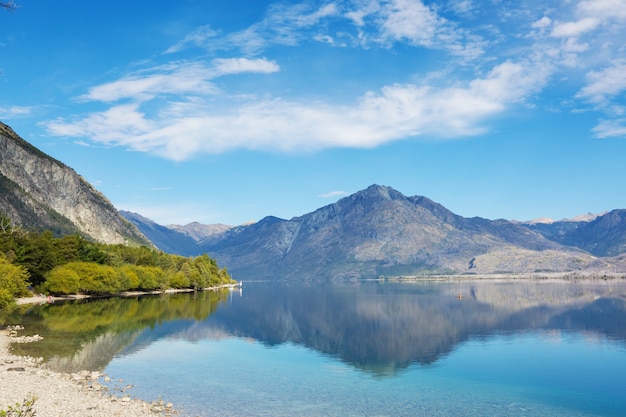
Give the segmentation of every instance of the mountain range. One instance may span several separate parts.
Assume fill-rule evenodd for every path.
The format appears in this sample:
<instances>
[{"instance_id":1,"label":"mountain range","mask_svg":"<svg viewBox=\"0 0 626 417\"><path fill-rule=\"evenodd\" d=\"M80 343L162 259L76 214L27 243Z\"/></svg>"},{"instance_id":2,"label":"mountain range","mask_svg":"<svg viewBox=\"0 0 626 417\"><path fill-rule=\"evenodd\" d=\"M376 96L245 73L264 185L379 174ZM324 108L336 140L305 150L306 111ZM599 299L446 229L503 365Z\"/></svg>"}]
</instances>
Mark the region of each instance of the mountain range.
<instances>
[{"instance_id":1,"label":"mountain range","mask_svg":"<svg viewBox=\"0 0 626 417\"><path fill-rule=\"evenodd\" d=\"M452 274L536 273L559 272L626 273L626 210L616 210L596 216L555 222L515 222L501 219L493 220L478 217L466 218L423 196L408 197L388 186L374 185L307 214L287 220L269 216L255 223L240 226L191 224L162 226L136 213L118 212L109 200L69 167L45 154L21 138L9 127L0 122L0 212L18 226L37 230L48 229L59 235L77 233L100 242L154 246L166 252L189 256L206 253L228 268L235 279L292 280L331 280L413 275Z\"/></svg>"},{"instance_id":2,"label":"mountain range","mask_svg":"<svg viewBox=\"0 0 626 417\"><path fill-rule=\"evenodd\" d=\"M626 236L626 210L617 210L586 220L569 220L547 223L522 223L503 220L490 220L478 217L466 218L455 214L436 202L421 196L408 197L388 186L374 185L310 213L287 220L269 216L253 224L234 227L198 224L162 226L133 213L121 212L159 247L185 255L207 253L226 266L236 279L274 279L297 280L371 278L383 276L449 274L495 274L566 272L623 273L626 269Z\"/></svg>"}]
</instances>

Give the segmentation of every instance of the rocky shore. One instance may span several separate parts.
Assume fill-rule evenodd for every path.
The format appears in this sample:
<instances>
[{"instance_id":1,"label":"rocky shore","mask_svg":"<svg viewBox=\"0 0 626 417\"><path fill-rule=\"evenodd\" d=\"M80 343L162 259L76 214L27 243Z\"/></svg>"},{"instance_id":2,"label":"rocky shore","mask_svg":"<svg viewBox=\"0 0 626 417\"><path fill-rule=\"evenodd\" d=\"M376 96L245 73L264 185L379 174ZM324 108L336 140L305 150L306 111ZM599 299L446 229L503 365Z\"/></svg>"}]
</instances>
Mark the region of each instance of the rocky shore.
<instances>
[{"instance_id":1,"label":"rocky shore","mask_svg":"<svg viewBox=\"0 0 626 417\"><path fill-rule=\"evenodd\" d=\"M31 409L40 417L66 417L70 416L91 417L108 417L119 416L130 417L162 415L169 416L177 414L172 405L161 401L148 403L135 399L120 389L121 396L115 396L108 391L107 382L111 382L108 377L97 372L86 371L70 374L58 373L45 368L42 358L23 357L10 354L10 343L27 343L37 340L36 335L26 338L17 336L17 329L9 327L0 331L0 410L6 410L11 406L15 408L17 404L22 405L25 400L36 399Z\"/></svg>"}]
</instances>

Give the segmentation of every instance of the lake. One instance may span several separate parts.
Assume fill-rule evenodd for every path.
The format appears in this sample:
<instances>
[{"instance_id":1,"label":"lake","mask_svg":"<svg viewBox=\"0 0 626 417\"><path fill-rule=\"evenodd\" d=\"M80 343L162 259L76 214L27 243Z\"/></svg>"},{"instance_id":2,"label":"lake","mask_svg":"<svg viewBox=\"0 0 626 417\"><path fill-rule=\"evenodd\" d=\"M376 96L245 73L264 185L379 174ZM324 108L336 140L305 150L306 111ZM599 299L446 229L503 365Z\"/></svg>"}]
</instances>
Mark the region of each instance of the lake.
<instances>
[{"instance_id":1,"label":"lake","mask_svg":"<svg viewBox=\"0 0 626 417\"><path fill-rule=\"evenodd\" d=\"M151 402L161 397L189 416L620 416L626 415L626 283L622 281L574 282L526 281L504 282L480 281L406 283L363 282L343 285L293 285L270 283L245 283L242 290L82 301L30 307L23 315L9 319L26 327L26 333L44 335L40 342L15 346L18 353L44 357L49 365L61 371L100 370L111 376L110 391L116 393L132 385L125 393Z\"/></svg>"}]
</instances>

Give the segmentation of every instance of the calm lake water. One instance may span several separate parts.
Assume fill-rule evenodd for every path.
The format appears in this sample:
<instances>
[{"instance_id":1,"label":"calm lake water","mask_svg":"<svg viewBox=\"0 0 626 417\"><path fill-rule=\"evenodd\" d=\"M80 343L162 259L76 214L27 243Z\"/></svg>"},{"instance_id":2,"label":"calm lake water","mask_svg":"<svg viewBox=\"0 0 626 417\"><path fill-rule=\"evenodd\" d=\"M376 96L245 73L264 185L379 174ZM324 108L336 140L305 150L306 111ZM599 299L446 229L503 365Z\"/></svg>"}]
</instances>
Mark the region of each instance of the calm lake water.
<instances>
[{"instance_id":1,"label":"calm lake water","mask_svg":"<svg viewBox=\"0 0 626 417\"><path fill-rule=\"evenodd\" d=\"M22 316L10 318L25 325L27 332L44 335L42 342L16 346L20 353L45 357L50 366L71 372L82 369L100 370L112 377L111 390L134 384L127 394L150 401L160 398L172 402L188 416L626 416L626 283L615 281L592 283L518 282L482 282L438 282L405 284L369 282L338 286L292 286L269 283L245 283L242 292L183 294L132 299L110 299L32 307Z\"/></svg>"}]
</instances>

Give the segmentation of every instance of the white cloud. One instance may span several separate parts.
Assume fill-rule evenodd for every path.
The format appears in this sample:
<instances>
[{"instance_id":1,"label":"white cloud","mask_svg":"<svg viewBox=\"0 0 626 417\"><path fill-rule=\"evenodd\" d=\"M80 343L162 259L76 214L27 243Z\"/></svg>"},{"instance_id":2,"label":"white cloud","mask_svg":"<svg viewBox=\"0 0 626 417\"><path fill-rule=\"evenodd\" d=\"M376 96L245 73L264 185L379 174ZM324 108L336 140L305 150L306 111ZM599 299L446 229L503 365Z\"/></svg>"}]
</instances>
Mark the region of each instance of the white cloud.
<instances>
[{"instance_id":1,"label":"white cloud","mask_svg":"<svg viewBox=\"0 0 626 417\"><path fill-rule=\"evenodd\" d=\"M531 27L539 29L547 28L548 27L552 24L552 20L548 17L547 16L543 16L542 18L532 24Z\"/></svg>"},{"instance_id":2,"label":"white cloud","mask_svg":"<svg viewBox=\"0 0 626 417\"><path fill-rule=\"evenodd\" d=\"M339 47L345 47L348 42L334 42L340 38L350 39L352 46L368 47L377 46L389 47L397 43L448 51L452 55L471 60L484 52L485 40L460 29L454 24L439 16L435 9L426 5L422 0L345 0L323 4L315 8L309 3L284 4L278 3L269 6L263 19L240 31L221 36L209 26L201 26L165 52L178 52L189 47L201 46L212 51L238 49L247 55L258 55L272 45L283 45L296 46L306 40L315 40ZM458 0L452 7L460 13L469 14L475 7L471 0Z\"/></svg>"},{"instance_id":3,"label":"white cloud","mask_svg":"<svg viewBox=\"0 0 626 417\"><path fill-rule=\"evenodd\" d=\"M392 141L425 136L442 138L474 135L485 131L487 119L505 112L511 105L528 102L551 82L566 80L567 88L574 85L575 98L590 102L615 117L621 117L609 102L626 89L626 68L623 43L624 26L614 23L622 19L622 10L611 13L611 8L623 5L626 0L568 1L562 8L503 9L501 13L507 15L506 23L486 21L484 25L471 24L473 33L466 29L464 20L453 22L442 17L436 4L419 0L339 0L322 4L279 4L270 6L262 20L238 32L222 35L207 26L201 27L167 51L176 52L195 45L210 49L241 49L248 57L215 59L207 63L181 61L132 73L115 81L92 88L81 99L115 104L107 110L75 119L61 119L48 123L50 133L91 139L97 142L155 153L171 159L184 160L198 153L217 153L237 149L295 152L338 147L373 147ZM419 73L404 80L421 78L421 82L391 84L363 94L350 103L338 104L331 98L326 101L310 102L305 99L285 99L269 96L258 98L253 93L235 97L217 87L215 79L229 74L252 73L268 74L280 71L278 63L266 58L252 58L271 45L297 45L305 40L313 40L330 45L392 48L401 45L444 51L460 60L447 60L446 77L432 81ZM449 3L446 16L469 13L468 19L482 18L485 3L465 0ZM621 124L604 121L594 131L597 136L619 131ZM483 61L473 60L479 55L486 57ZM122 100L135 104L115 103Z\"/></svg>"},{"instance_id":4,"label":"white cloud","mask_svg":"<svg viewBox=\"0 0 626 417\"><path fill-rule=\"evenodd\" d=\"M341 196L348 195L349 193L345 191L333 191L329 192L318 195L318 197L323 198L335 198Z\"/></svg>"},{"instance_id":5,"label":"white cloud","mask_svg":"<svg viewBox=\"0 0 626 417\"><path fill-rule=\"evenodd\" d=\"M515 63L507 61L494 67L484 79L478 79L471 82L471 89L480 95L494 102L503 103L521 102L531 95L538 92L544 87L552 73L551 65L539 62Z\"/></svg>"},{"instance_id":6,"label":"white cloud","mask_svg":"<svg viewBox=\"0 0 626 417\"><path fill-rule=\"evenodd\" d=\"M122 99L130 98L141 101L147 101L161 94L210 93L215 91L215 86L207 80L213 78L214 72L199 63L177 63L155 68L125 77L116 81L91 88L87 94L83 95L80 99L108 102L112 102Z\"/></svg>"},{"instance_id":7,"label":"white cloud","mask_svg":"<svg viewBox=\"0 0 626 417\"><path fill-rule=\"evenodd\" d=\"M32 107L26 106L18 106L14 105L12 106L4 107L0 107L0 118L4 118L7 119L20 116L25 116L30 114L32 110Z\"/></svg>"},{"instance_id":8,"label":"white cloud","mask_svg":"<svg viewBox=\"0 0 626 417\"><path fill-rule=\"evenodd\" d=\"M626 20L626 0L583 0L578 3L576 7L578 12L582 15L589 16L593 16L605 20Z\"/></svg>"},{"instance_id":9,"label":"white cloud","mask_svg":"<svg viewBox=\"0 0 626 417\"><path fill-rule=\"evenodd\" d=\"M123 144L131 149L147 151L156 144L145 144L139 139L140 135L154 128L154 123L146 119L144 114L138 111L138 104L117 105L103 112L91 114L79 120L70 122L61 118L44 124L50 134L57 136L63 136L87 138L98 143L110 145L118 145Z\"/></svg>"},{"instance_id":10,"label":"white cloud","mask_svg":"<svg viewBox=\"0 0 626 417\"><path fill-rule=\"evenodd\" d=\"M427 48L446 51L453 56L459 57L465 60L472 60L483 54L487 42L481 37L461 29L458 25L445 19L438 14L434 7L427 6L423 1L409 0L372 0L363 2L357 2L345 12L344 16L353 22L358 28L357 44L368 47L375 44L390 47L396 44L405 44ZM474 7L472 1L460 1L450 5L459 13L470 13Z\"/></svg>"},{"instance_id":11,"label":"white cloud","mask_svg":"<svg viewBox=\"0 0 626 417\"><path fill-rule=\"evenodd\" d=\"M217 89L210 80L221 76L246 72L259 73L270 73L279 71L279 65L266 59L231 58L229 59L214 59L209 66L198 62L180 62L149 69L124 77L122 79L91 88L87 94L80 97L84 100L111 102L129 98L139 101L148 101L160 95L200 94L204 95L216 93Z\"/></svg>"},{"instance_id":12,"label":"white cloud","mask_svg":"<svg viewBox=\"0 0 626 417\"><path fill-rule=\"evenodd\" d=\"M188 35L183 39L176 44L167 49L165 52L167 54L179 52L190 47L202 47L206 44L208 40L214 38L220 34L209 26L210 25L205 25L198 28Z\"/></svg>"},{"instance_id":13,"label":"white cloud","mask_svg":"<svg viewBox=\"0 0 626 417\"><path fill-rule=\"evenodd\" d=\"M221 100L218 108L202 97L170 102L148 115L143 112L140 104L117 105L104 112L94 113L75 121L57 120L47 124L50 134L87 138L100 143L127 147L134 150L151 152L173 160L184 160L198 153L219 153L237 149L265 150L289 152L302 152L337 147L367 148L402 139L424 136L448 138L474 135L484 131L483 123L487 118L503 112L509 104L519 102L543 86L547 76L529 64L507 62L493 68L484 78L472 81L465 87L456 86L439 88L409 84L395 84L363 95L352 105L337 105L319 102L307 103L278 99Z\"/></svg>"},{"instance_id":14,"label":"white cloud","mask_svg":"<svg viewBox=\"0 0 626 417\"><path fill-rule=\"evenodd\" d=\"M448 7L456 13L462 15L471 15L475 11L476 7L473 0L452 0L448 2Z\"/></svg>"},{"instance_id":15,"label":"white cloud","mask_svg":"<svg viewBox=\"0 0 626 417\"><path fill-rule=\"evenodd\" d=\"M413 44L428 46L432 45L436 33L444 21L433 11L426 6L421 1L409 0L392 0L383 4L380 13L380 23L383 39L389 39L395 41L399 41L406 40Z\"/></svg>"},{"instance_id":16,"label":"white cloud","mask_svg":"<svg viewBox=\"0 0 626 417\"><path fill-rule=\"evenodd\" d=\"M622 119L604 120L602 121L595 127L592 130L597 138L621 137L626 138L626 119Z\"/></svg>"},{"instance_id":17,"label":"white cloud","mask_svg":"<svg viewBox=\"0 0 626 417\"><path fill-rule=\"evenodd\" d=\"M240 49L244 54L255 55L261 53L264 49L273 44L296 46L302 39L317 36L322 34L315 32L311 35L308 30L323 21L339 15L339 9L335 3L324 4L317 8L313 8L307 4L300 4L274 4L269 7L263 19L240 31L227 34L219 37L219 33L206 26L201 27L167 50L168 53L180 51L189 47L199 46L211 50L223 50Z\"/></svg>"},{"instance_id":18,"label":"white cloud","mask_svg":"<svg viewBox=\"0 0 626 417\"><path fill-rule=\"evenodd\" d=\"M609 98L617 95L626 90L626 59L613 61L610 66L598 71L592 71L587 74L588 83L578 92L577 97L586 98L593 102L600 103L604 102Z\"/></svg>"},{"instance_id":19,"label":"white cloud","mask_svg":"<svg viewBox=\"0 0 626 417\"><path fill-rule=\"evenodd\" d=\"M233 58L228 59L216 59L212 61L214 70L217 74L213 77L230 74L235 74L247 72L254 73L270 73L277 72L281 69L276 62L263 59Z\"/></svg>"},{"instance_id":20,"label":"white cloud","mask_svg":"<svg viewBox=\"0 0 626 417\"><path fill-rule=\"evenodd\" d=\"M575 22L555 23L552 33L552 36L557 37L576 37L593 30L597 28L601 23L600 19L593 17L587 17Z\"/></svg>"}]
</instances>

